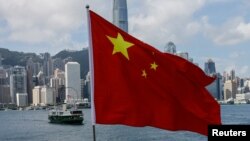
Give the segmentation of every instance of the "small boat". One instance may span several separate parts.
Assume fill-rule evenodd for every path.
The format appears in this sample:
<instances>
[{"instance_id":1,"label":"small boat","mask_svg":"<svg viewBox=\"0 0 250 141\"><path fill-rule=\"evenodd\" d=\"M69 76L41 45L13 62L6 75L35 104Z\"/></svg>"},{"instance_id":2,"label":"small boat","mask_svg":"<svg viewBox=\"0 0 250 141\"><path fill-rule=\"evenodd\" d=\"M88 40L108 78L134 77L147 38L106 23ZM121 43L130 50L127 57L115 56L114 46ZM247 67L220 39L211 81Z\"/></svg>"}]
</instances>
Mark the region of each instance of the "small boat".
<instances>
[{"instance_id":1,"label":"small boat","mask_svg":"<svg viewBox=\"0 0 250 141\"><path fill-rule=\"evenodd\" d=\"M91 104L86 97L83 101L84 102L78 102L77 101L76 106L78 109L91 108Z\"/></svg>"},{"instance_id":2,"label":"small boat","mask_svg":"<svg viewBox=\"0 0 250 141\"><path fill-rule=\"evenodd\" d=\"M66 106L63 106L63 109L54 109L49 111L48 119L50 120L50 123L54 123L67 124L82 124L83 120L84 120L83 115L83 114L82 110L74 108L70 109L67 109Z\"/></svg>"}]
</instances>

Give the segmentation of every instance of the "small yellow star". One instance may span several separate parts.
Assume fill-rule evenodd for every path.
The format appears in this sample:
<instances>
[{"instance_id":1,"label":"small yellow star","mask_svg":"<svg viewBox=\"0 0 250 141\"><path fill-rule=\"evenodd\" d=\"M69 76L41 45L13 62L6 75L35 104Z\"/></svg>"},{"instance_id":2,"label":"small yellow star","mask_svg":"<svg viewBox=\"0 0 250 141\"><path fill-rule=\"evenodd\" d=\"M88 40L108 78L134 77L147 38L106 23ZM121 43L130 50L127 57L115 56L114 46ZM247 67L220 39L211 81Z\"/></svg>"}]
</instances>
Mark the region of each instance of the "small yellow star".
<instances>
[{"instance_id":1,"label":"small yellow star","mask_svg":"<svg viewBox=\"0 0 250 141\"><path fill-rule=\"evenodd\" d=\"M155 70L155 72L158 66L154 61L152 64L149 65L151 65L151 69Z\"/></svg>"},{"instance_id":2,"label":"small yellow star","mask_svg":"<svg viewBox=\"0 0 250 141\"><path fill-rule=\"evenodd\" d=\"M107 38L111 41L114 46L113 53L113 55L119 52L122 53L129 61L129 57L127 49L134 45L135 44L125 41L120 33L119 32L116 38L115 38L107 36Z\"/></svg>"},{"instance_id":3,"label":"small yellow star","mask_svg":"<svg viewBox=\"0 0 250 141\"><path fill-rule=\"evenodd\" d=\"M142 77L145 77L146 79L147 75L145 68L143 71L142 69Z\"/></svg>"}]
</instances>

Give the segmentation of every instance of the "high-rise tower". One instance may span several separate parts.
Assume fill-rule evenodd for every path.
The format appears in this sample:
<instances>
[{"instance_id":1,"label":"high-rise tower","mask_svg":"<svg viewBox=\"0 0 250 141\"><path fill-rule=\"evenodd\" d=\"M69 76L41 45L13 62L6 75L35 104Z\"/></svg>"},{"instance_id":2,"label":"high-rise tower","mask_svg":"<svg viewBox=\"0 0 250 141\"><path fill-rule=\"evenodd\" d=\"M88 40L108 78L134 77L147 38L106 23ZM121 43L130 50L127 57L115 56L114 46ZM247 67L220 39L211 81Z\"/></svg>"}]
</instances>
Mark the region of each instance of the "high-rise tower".
<instances>
[{"instance_id":1,"label":"high-rise tower","mask_svg":"<svg viewBox=\"0 0 250 141\"><path fill-rule=\"evenodd\" d=\"M80 73L80 64L76 62L69 62L65 64L65 78L66 94L66 103L70 103L71 100L81 99L81 90Z\"/></svg>"},{"instance_id":2,"label":"high-rise tower","mask_svg":"<svg viewBox=\"0 0 250 141\"><path fill-rule=\"evenodd\" d=\"M174 43L170 41L171 42L168 42L164 49L164 52L167 52L172 54L176 54L176 47Z\"/></svg>"},{"instance_id":3,"label":"high-rise tower","mask_svg":"<svg viewBox=\"0 0 250 141\"><path fill-rule=\"evenodd\" d=\"M205 64L205 73L209 75L214 74L216 73L215 64L215 63L212 59L208 59L207 63L206 61Z\"/></svg>"},{"instance_id":4,"label":"high-rise tower","mask_svg":"<svg viewBox=\"0 0 250 141\"><path fill-rule=\"evenodd\" d=\"M126 0L114 0L113 3L113 24L120 28L126 32L128 32L128 24L127 9L127 4Z\"/></svg>"},{"instance_id":5,"label":"high-rise tower","mask_svg":"<svg viewBox=\"0 0 250 141\"><path fill-rule=\"evenodd\" d=\"M10 87L11 101L12 103L16 103L16 97L17 93L27 93L27 74L25 68L20 66L15 66L15 67L11 69L10 82Z\"/></svg>"}]
</instances>

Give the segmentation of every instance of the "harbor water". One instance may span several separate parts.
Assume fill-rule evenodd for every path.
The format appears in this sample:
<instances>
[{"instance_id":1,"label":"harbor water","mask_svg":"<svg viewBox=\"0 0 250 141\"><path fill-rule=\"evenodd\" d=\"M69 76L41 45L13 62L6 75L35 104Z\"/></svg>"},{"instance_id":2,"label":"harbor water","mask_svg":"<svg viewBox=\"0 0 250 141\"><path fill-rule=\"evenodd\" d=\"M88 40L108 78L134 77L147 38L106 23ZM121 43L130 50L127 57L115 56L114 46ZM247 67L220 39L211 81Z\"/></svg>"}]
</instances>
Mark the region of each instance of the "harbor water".
<instances>
[{"instance_id":1,"label":"harbor water","mask_svg":"<svg viewBox=\"0 0 250 141\"><path fill-rule=\"evenodd\" d=\"M67 125L53 124L49 123L48 118L48 111L42 110L18 111L14 110L4 111L0 111L0 141L93 141L91 118L91 109L83 109L84 113L84 120L83 125ZM96 131L97 141L207 141L207 137L196 133L185 131L181 131L173 132L159 129L151 127L143 127L138 128L120 125L96 125ZM221 105L222 120L223 124L250 124L250 104L243 105Z\"/></svg>"}]
</instances>

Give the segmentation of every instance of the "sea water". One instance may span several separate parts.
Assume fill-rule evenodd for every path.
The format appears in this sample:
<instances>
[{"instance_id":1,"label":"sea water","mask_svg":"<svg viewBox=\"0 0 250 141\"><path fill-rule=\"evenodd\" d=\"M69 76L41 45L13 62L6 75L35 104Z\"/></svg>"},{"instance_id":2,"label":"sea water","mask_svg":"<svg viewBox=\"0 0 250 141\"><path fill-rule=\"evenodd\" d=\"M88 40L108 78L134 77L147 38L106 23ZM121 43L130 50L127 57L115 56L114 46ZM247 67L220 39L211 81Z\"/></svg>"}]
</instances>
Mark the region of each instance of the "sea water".
<instances>
[{"instance_id":1,"label":"sea water","mask_svg":"<svg viewBox=\"0 0 250 141\"><path fill-rule=\"evenodd\" d=\"M92 127L91 120L91 109L83 109L84 113L84 120L83 125L69 125L53 124L49 123L48 118L48 111L43 110L17 111L0 111L0 141L93 141ZM96 125L96 140L99 141L207 141L207 137L196 133L185 131L179 131L175 132L164 130L159 129L151 127L141 127L139 128L120 125ZM221 105L221 110L222 120L223 124L250 124L250 104L240 105Z\"/></svg>"}]
</instances>

